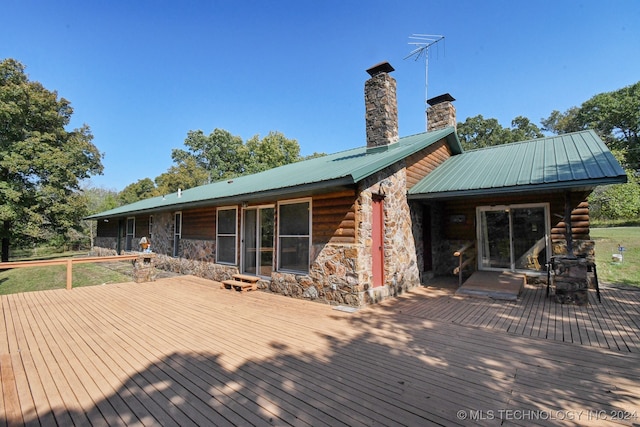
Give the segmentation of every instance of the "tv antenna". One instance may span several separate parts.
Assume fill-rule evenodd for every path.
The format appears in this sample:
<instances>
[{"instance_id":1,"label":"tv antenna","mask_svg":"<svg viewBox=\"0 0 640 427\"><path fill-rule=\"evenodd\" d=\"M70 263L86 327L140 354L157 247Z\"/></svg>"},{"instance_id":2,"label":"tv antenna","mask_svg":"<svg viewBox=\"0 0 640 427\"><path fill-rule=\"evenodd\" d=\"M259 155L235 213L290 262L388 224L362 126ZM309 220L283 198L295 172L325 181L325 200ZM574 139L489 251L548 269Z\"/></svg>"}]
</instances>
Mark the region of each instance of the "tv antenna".
<instances>
[{"instance_id":1,"label":"tv antenna","mask_svg":"<svg viewBox=\"0 0 640 427\"><path fill-rule=\"evenodd\" d=\"M412 34L409 38L412 40L408 44L416 47L403 59L407 59L413 57L415 61L419 60L423 56L425 60L425 112L427 108L428 92L428 71L429 49L432 46L445 39L444 36L440 35L416 34Z\"/></svg>"}]
</instances>

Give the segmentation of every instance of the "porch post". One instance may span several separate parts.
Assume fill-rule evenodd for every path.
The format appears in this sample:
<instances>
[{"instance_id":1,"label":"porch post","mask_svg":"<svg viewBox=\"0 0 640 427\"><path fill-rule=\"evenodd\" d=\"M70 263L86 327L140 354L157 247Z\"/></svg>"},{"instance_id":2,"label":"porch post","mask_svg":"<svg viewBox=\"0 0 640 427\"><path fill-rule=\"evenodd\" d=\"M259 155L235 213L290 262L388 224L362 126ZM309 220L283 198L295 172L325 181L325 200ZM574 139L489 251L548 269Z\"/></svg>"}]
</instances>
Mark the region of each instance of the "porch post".
<instances>
[{"instance_id":1,"label":"porch post","mask_svg":"<svg viewBox=\"0 0 640 427\"><path fill-rule=\"evenodd\" d=\"M573 257L573 248L572 227L572 223L571 214L572 210L571 199L571 194L568 190L565 194L565 223L567 247L567 254L569 257Z\"/></svg>"}]
</instances>

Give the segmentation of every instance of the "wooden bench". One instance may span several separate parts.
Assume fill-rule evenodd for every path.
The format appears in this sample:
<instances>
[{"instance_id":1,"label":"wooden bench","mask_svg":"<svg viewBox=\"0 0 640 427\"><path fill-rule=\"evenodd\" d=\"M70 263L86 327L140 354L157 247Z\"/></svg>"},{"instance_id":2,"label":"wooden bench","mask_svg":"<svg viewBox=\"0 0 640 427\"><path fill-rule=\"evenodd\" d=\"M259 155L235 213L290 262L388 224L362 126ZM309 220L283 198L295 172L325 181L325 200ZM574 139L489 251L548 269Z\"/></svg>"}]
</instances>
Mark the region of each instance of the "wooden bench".
<instances>
[{"instance_id":1,"label":"wooden bench","mask_svg":"<svg viewBox=\"0 0 640 427\"><path fill-rule=\"evenodd\" d=\"M232 279L226 280L222 282L222 288L227 289L232 289L243 292L257 289L257 283L260 279L259 277L240 274L234 274Z\"/></svg>"}]
</instances>

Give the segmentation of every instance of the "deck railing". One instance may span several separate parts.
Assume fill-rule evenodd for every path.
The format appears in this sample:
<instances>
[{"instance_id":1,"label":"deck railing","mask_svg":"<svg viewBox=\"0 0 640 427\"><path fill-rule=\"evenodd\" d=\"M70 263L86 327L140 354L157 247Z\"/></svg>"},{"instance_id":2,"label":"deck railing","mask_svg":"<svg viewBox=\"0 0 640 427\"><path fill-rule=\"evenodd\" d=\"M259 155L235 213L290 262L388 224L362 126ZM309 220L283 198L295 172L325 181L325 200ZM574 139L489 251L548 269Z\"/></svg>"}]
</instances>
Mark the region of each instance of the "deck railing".
<instances>
[{"instance_id":1,"label":"deck railing","mask_svg":"<svg viewBox=\"0 0 640 427\"><path fill-rule=\"evenodd\" d=\"M24 261L4 262L0 263L0 269L24 268L33 267L41 267L57 265L66 265L66 290L72 290L72 274L73 264L117 261L136 260L141 254L131 254L129 255L122 255L97 257L68 258L48 260Z\"/></svg>"},{"instance_id":2,"label":"deck railing","mask_svg":"<svg viewBox=\"0 0 640 427\"><path fill-rule=\"evenodd\" d=\"M460 249L454 252L454 256L459 259L459 265L453 270L453 274L459 276L459 286L463 285L462 284L463 271L465 267L469 266L476 258L475 246L475 242L473 241L468 243ZM466 255L466 260L464 259Z\"/></svg>"}]
</instances>

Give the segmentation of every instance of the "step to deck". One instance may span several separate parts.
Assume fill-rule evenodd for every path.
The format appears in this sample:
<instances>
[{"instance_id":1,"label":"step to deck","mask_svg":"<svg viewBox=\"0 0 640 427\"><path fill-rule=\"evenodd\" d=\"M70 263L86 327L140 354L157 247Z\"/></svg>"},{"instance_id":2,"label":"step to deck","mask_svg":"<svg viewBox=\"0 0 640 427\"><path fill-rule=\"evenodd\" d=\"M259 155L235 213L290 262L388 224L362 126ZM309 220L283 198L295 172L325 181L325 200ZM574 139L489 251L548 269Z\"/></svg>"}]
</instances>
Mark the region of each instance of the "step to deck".
<instances>
[{"instance_id":1,"label":"step to deck","mask_svg":"<svg viewBox=\"0 0 640 427\"><path fill-rule=\"evenodd\" d=\"M526 275L507 271L500 272L496 271L476 271L470 276L456 292L455 295L474 297L484 297L499 300L507 300L516 301L522 292L526 283Z\"/></svg>"},{"instance_id":2,"label":"step to deck","mask_svg":"<svg viewBox=\"0 0 640 427\"><path fill-rule=\"evenodd\" d=\"M251 283L257 283L260 279L259 277L255 276L248 275L242 274L235 274L232 276L234 280Z\"/></svg>"},{"instance_id":3,"label":"step to deck","mask_svg":"<svg viewBox=\"0 0 640 427\"><path fill-rule=\"evenodd\" d=\"M240 274L234 274L232 279L226 280L222 282L221 288L228 289L232 289L243 292L257 289L257 283L260 279L259 277Z\"/></svg>"}]
</instances>

